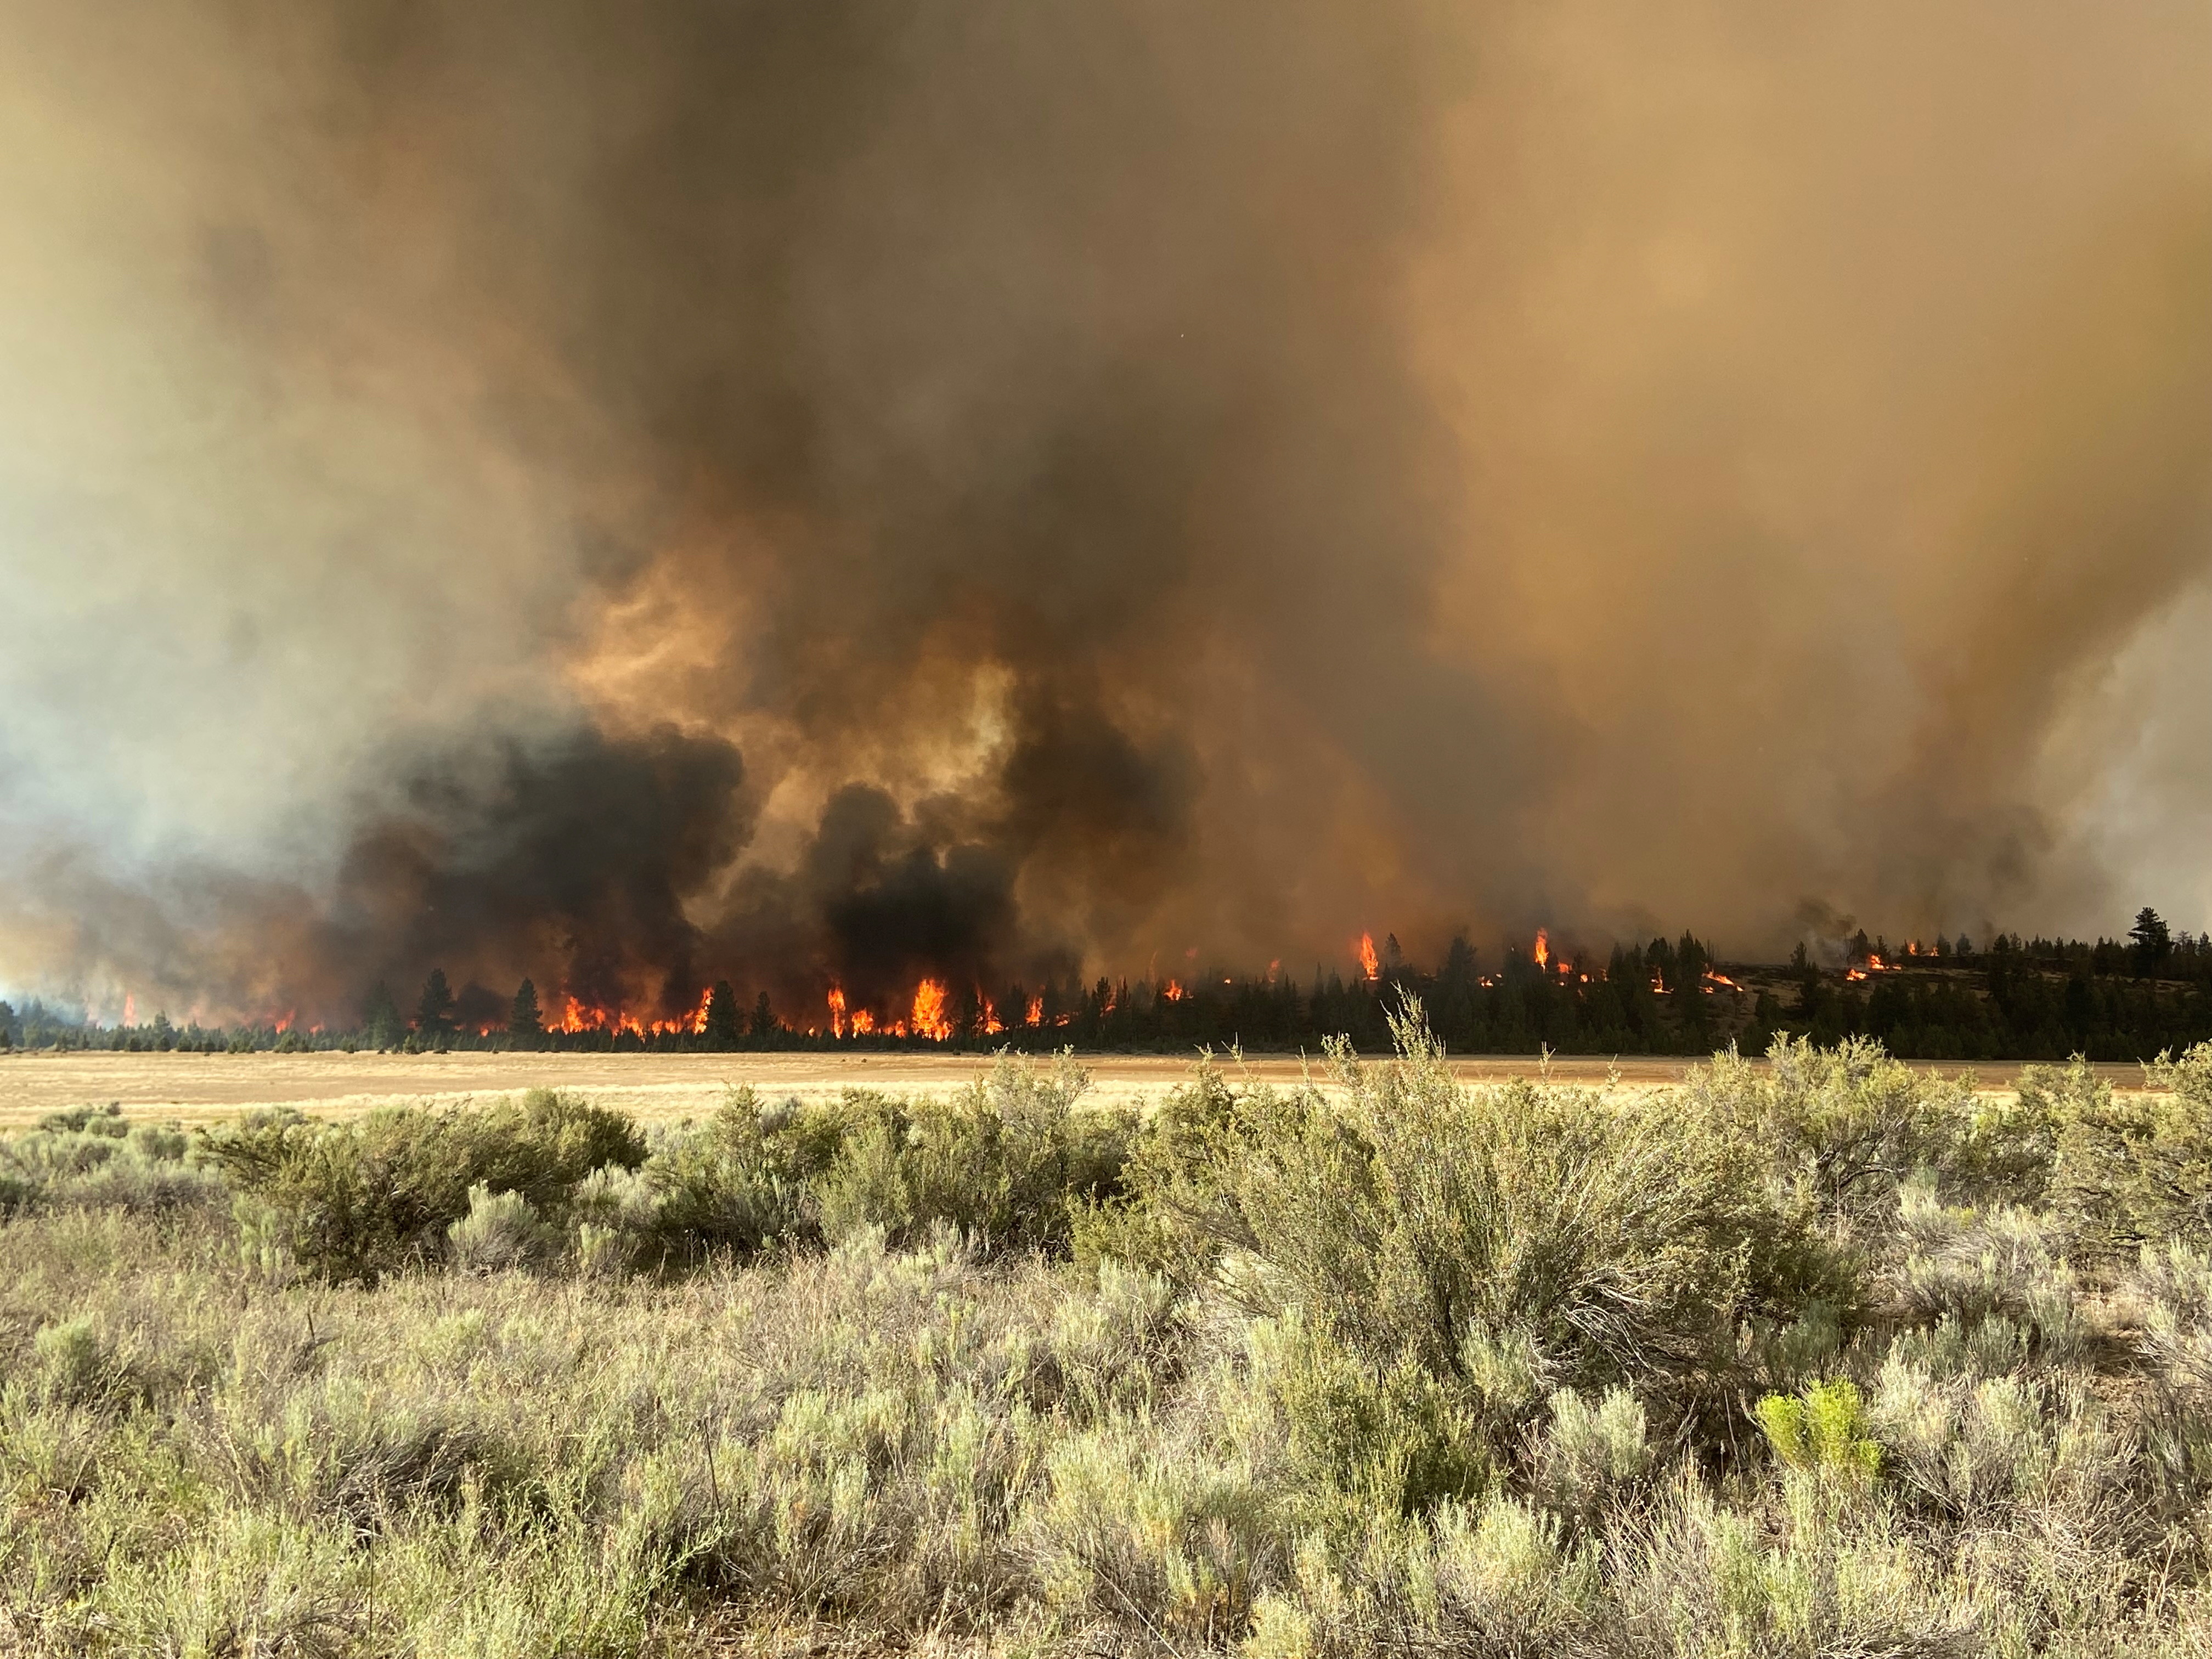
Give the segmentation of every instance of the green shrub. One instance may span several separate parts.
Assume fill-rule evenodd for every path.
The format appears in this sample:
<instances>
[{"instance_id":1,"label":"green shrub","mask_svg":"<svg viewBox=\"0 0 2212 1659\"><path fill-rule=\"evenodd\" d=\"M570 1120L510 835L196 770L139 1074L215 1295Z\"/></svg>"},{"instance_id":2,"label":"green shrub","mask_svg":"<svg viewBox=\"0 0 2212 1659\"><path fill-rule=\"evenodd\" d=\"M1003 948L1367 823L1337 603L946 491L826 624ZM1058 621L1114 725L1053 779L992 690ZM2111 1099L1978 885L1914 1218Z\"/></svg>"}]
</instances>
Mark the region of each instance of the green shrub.
<instances>
[{"instance_id":1,"label":"green shrub","mask_svg":"<svg viewBox=\"0 0 2212 1659\"><path fill-rule=\"evenodd\" d=\"M1483 1489L1494 1472L1476 1400L1405 1356L1381 1369L1366 1361L1324 1321L1293 1315L1255 1333L1262 1360L1261 1380L1279 1405L1285 1432L1289 1503L1304 1524L1353 1536L1379 1516L1413 1515L1443 1499L1469 1497Z\"/></svg>"},{"instance_id":2,"label":"green shrub","mask_svg":"<svg viewBox=\"0 0 2212 1659\"><path fill-rule=\"evenodd\" d=\"M1089 1076L1064 1053L1045 1066L1002 1050L988 1072L949 1099L899 1100L853 1091L844 1098L842 1139L818 1183L821 1223L832 1236L869 1226L882 1228L895 1247L916 1240L940 1224L1002 1248L1066 1250L1079 1214L1116 1190L1126 1157L1128 1122L1101 1113L1076 1122L1072 1108L1089 1086Z\"/></svg>"},{"instance_id":3,"label":"green shrub","mask_svg":"<svg viewBox=\"0 0 2212 1659\"><path fill-rule=\"evenodd\" d=\"M226 1194L216 1174L184 1163L190 1140L177 1128L127 1121L118 1106L82 1107L46 1115L32 1131L0 1139L0 1215L32 1208L92 1207L160 1212L220 1204Z\"/></svg>"},{"instance_id":4,"label":"green shrub","mask_svg":"<svg viewBox=\"0 0 2212 1659\"><path fill-rule=\"evenodd\" d=\"M1814 1240L1771 1201L1758 1150L1656 1102L1521 1084L1469 1090L1456 1084L1414 1002L1394 1025L1398 1061L1363 1066L1340 1044L1332 1050L1345 1100L1333 1103L1312 1087L1203 1098L1172 1131L1185 1145L1143 1152L1132 1167L1145 1199L1164 1216L1178 1261L1211 1265L1215 1280L1238 1304L1261 1314L1308 1309L1379 1370L1407 1359L1437 1376L1474 1385L1507 1415L1531 1411L1553 1387L1690 1379L1733 1353L1736 1319L1753 1309L1793 1309L1829 1268Z\"/></svg>"},{"instance_id":5,"label":"green shrub","mask_svg":"<svg viewBox=\"0 0 2212 1659\"><path fill-rule=\"evenodd\" d=\"M2077 1307L2075 1274L2056 1249L2057 1225L2044 1215L2010 1206L1984 1211L1943 1206L1927 1186L1911 1185L1901 1194L1899 1231L1905 1247L1886 1273L1893 1313L1911 1325L1934 1326L1939 1340L1924 1350L1923 1358L1939 1369L2008 1370L2002 1356L2015 1352L2024 1358L2031 1343L2039 1358L2063 1364L2077 1358L2091 1335Z\"/></svg>"},{"instance_id":6,"label":"green shrub","mask_svg":"<svg viewBox=\"0 0 2212 1659\"><path fill-rule=\"evenodd\" d=\"M447 1229L454 1266L465 1272L487 1273L531 1267L555 1253L559 1246L559 1236L540 1221L536 1207L520 1192L494 1193L481 1182L470 1189L468 1212Z\"/></svg>"},{"instance_id":7,"label":"green shrub","mask_svg":"<svg viewBox=\"0 0 2212 1659\"><path fill-rule=\"evenodd\" d=\"M1692 1079L1682 1106L1714 1132L1757 1148L1774 1181L1821 1217L1864 1224L1888 1215L1902 1188L1918 1170L1931 1173L1944 1191L1981 1198L2030 1193L2038 1188L2049 1139L2020 1134L2026 1115L1985 1106L1966 1078L1946 1078L1893 1060L1874 1038L1850 1038L1832 1048L1819 1048L1803 1038L1778 1037L1763 1067L1729 1052Z\"/></svg>"},{"instance_id":8,"label":"green shrub","mask_svg":"<svg viewBox=\"0 0 2212 1659\"><path fill-rule=\"evenodd\" d=\"M87 1134L111 1139L123 1139L131 1127L125 1122L119 1103L112 1102L104 1106L84 1105L46 1114L39 1120L37 1129L56 1134Z\"/></svg>"},{"instance_id":9,"label":"green shrub","mask_svg":"<svg viewBox=\"0 0 2212 1659\"><path fill-rule=\"evenodd\" d=\"M1595 1402L1568 1389L1556 1393L1550 1402L1552 1421L1536 1443L1533 1461L1536 1491L1554 1510L1588 1522L1652 1474L1656 1461L1644 1408L1626 1389L1615 1386Z\"/></svg>"},{"instance_id":10,"label":"green shrub","mask_svg":"<svg viewBox=\"0 0 2212 1659\"><path fill-rule=\"evenodd\" d=\"M1867 1412L1857 1387L1850 1381L1839 1379L1810 1384L1797 1396L1771 1395L1759 1400L1755 1413L1771 1449L1786 1467L1814 1474L1845 1480L1866 1480L1880 1472L1882 1448L1869 1434Z\"/></svg>"},{"instance_id":11,"label":"green shrub","mask_svg":"<svg viewBox=\"0 0 2212 1659\"><path fill-rule=\"evenodd\" d=\"M2191 1048L2178 1062L2162 1059L2149 1069L2150 1091L2118 1094L2078 1066L2067 1079L2050 1201L2087 1249L2106 1253L2130 1252L2141 1244L2212 1230L2212 1042Z\"/></svg>"},{"instance_id":12,"label":"green shrub","mask_svg":"<svg viewBox=\"0 0 2212 1659\"><path fill-rule=\"evenodd\" d=\"M788 1103L764 1109L750 1086L733 1091L708 1123L666 1133L634 1178L624 1181L613 1170L601 1171L579 1194L579 1212L628 1239L624 1252L634 1259L682 1260L705 1249L726 1249L747 1255L780 1240L802 1243L819 1236L811 1185L833 1162L842 1136L842 1118L833 1111Z\"/></svg>"},{"instance_id":13,"label":"green shrub","mask_svg":"<svg viewBox=\"0 0 2212 1659\"><path fill-rule=\"evenodd\" d=\"M349 1124L318 1123L290 1112L259 1113L204 1135L199 1150L240 1194L240 1218L260 1249L277 1243L307 1268L335 1278L368 1278L410 1260L435 1257L447 1243L447 1230L469 1212L473 1187L519 1194L541 1213L564 1214L576 1188L601 1166L634 1168L647 1157L644 1141L626 1115L541 1089L522 1099L485 1108L437 1110L412 1107L381 1108Z\"/></svg>"}]
</instances>

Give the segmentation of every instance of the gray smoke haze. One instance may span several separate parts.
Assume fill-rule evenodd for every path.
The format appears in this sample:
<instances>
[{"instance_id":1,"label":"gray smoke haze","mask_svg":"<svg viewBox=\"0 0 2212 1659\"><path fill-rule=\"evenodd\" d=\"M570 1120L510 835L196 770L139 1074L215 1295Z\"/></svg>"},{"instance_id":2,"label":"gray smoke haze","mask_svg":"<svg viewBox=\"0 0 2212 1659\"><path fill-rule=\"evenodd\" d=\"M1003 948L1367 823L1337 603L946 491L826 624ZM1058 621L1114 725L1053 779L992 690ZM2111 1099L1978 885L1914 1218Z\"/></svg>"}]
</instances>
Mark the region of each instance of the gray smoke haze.
<instances>
[{"instance_id":1,"label":"gray smoke haze","mask_svg":"<svg viewBox=\"0 0 2212 1659\"><path fill-rule=\"evenodd\" d=\"M368 982L425 970L673 1009L720 975L788 998L1057 968L1340 957L1363 927L1432 951L1455 928L1609 934L1692 925L1736 951L1782 948L1822 906L1892 930L2104 927L2139 902L2212 925L2212 700L2202 644L2212 598L2212 15L2200 7L1287 3L988 0L960 6L460 0L76 8L0 2L0 984L188 1012L350 1014Z\"/></svg>"}]
</instances>

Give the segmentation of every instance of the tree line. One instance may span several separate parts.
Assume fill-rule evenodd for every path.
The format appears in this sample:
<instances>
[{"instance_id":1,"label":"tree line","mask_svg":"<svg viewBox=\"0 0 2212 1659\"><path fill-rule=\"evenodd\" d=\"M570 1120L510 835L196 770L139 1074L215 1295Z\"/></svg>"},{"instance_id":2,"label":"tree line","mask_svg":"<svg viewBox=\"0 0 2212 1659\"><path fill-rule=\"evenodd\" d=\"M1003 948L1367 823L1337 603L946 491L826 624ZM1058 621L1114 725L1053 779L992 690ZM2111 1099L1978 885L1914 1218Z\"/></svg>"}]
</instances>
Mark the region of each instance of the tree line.
<instances>
[{"instance_id":1,"label":"tree line","mask_svg":"<svg viewBox=\"0 0 2212 1659\"><path fill-rule=\"evenodd\" d=\"M1489 964L1463 936L1430 969L1416 968L1389 938L1367 973L1315 969L1310 977L1211 974L1191 981L1066 977L946 991L942 1038L832 1029L825 1012L780 1008L764 989L745 1002L727 979L709 987L697 1015L657 1030L635 1024L559 1030L531 979L507 995L472 984L458 990L434 968L407 1008L382 983L373 988L349 1028L303 1030L295 1025L173 1026L164 1013L143 1024L103 1026L32 1001L20 1012L0 1002L0 1047L211 1051L526 1049L637 1052L944 1048L1182 1052L1237 1044L1250 1051L1316 1051L1324 1037L1342 1034L1364 1049L1388 1046L1388 1018L1412 994L1425 1003L1435 1033L1456 1053L1701 1055L1729 1045L1760 1053L1779 1035L1806 1036L1822 1044L1872 1036L1899 1056L1954 1061L2148 1058L2212 1037L2212 939L2177 933L2147 907L2124 937L2087 941L2001 933L1984 943L1947 937L1898 949L1865 933L1824 950L1802 945L1785 965L1727 962L1694 933L1613 947L1602 963L1565 962L1510 944Z\"/></svg>"}]
</instances>

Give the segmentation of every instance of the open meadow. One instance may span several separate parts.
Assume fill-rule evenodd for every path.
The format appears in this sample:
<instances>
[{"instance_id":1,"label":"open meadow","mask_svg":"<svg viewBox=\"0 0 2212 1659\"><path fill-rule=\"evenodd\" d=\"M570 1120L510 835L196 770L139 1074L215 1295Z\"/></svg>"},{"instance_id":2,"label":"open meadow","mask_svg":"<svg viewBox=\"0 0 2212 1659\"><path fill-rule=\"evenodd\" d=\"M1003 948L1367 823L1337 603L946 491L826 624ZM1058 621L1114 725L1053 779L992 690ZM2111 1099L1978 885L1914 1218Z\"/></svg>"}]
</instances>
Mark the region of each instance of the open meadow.
<instances>
[{"instance_id":1,"label":"open meadow","mask_svg":"<svg viewBox=\"0 0 2212 1659\"><path fill-rule=\"evenodd\" d=\"M198 1126L252 1107L284 1105L335 1117L408 1101L458 1105L538 1088L556 1088L650 1121L704 1115L718 1108L729 1087L750 1085L765 1098L827 1103L848 1087L917 1094L958 1088L988 1065L988 1055L915 1051L681 1054L273 1052L201 1054L79 1050L0 1053L0 1127L28 1126L45 1114L81 1105L118 1104L133 1113ZM1598 1085L1613 1075L1632 1086L1676 1085L1701 1062L1632 1055L1621 1060L1487 1056L1449 1058L1452 1075L1468 1083L1547 1075L1564 1083ZM1085 1054L1089 1104L1149 1106L1188 1077L1191 1059L1152 1055ZM1297 1083L1308 1069L1295 1057L1256 1054L1244 1061L1241 1073L1285 1087ZM2142 1088L2145 1073L2138 1065L2098 1065L2095 1074L2118 1090ZM1993 1065L1979 1068L1978 1087L2009 1088L2013 1068ZM1328 1069L1317 1054L1311 1068L1317 1081L1329 1087Z\"/></svg>"},{"instance_id":2,"label":"open meadow","mask_svg":"<svg viewBox=\"0 0 2212 1659\"><path fill-rule=\"evenodd\" d=\"M907 1651L1314 1659L1356 1655L2190 1655L2212 1652L2212 1046L2121 1091L2090 1066L2034 1068L1982 1091L1856 1043L1614 1080L1584 1065L1516 1082L1446 1060L1414 1013L1392 1059L1226 1068L1074 1060L562 1057L100 1056L6 1061L19 1118L33 1088L79 1098L0 1137L0 1653L507 1659Z\"/></svg>"}]
</instances>

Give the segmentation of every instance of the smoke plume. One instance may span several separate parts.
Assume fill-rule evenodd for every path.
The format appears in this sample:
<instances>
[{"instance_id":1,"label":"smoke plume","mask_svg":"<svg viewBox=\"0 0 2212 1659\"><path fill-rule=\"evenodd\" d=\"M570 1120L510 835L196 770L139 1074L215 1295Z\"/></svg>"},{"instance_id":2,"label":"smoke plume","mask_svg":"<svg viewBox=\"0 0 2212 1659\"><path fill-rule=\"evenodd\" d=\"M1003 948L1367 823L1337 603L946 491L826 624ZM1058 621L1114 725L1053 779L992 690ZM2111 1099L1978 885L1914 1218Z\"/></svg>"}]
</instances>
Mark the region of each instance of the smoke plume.
<instances>
[{"instance_id":1,"label":"smoke plume","mask_svg":"<svg viewBox=\"0 0 2212 1659\"><path fill-rule=\"evenodd\" d=\"M1364 927L1432 953L1455 930L1626 934L1691 924L1741 952L1783 947L1822 906L1897 930L2103 926L2123 903L2212 922L2203 636L2212 557L2212 18L2194 8L1367 3L994 0L938 7L756 0L395 0L97 9L0 0L0 369L11 390L0 424L0 986L196 1013L352 1016L368 984L424 972L674 1011L719 976L811 1006L830 981L885 999L926 971L965 982L1181 961L1337 960Z\"/></svg>"}]
</instances>

